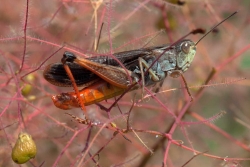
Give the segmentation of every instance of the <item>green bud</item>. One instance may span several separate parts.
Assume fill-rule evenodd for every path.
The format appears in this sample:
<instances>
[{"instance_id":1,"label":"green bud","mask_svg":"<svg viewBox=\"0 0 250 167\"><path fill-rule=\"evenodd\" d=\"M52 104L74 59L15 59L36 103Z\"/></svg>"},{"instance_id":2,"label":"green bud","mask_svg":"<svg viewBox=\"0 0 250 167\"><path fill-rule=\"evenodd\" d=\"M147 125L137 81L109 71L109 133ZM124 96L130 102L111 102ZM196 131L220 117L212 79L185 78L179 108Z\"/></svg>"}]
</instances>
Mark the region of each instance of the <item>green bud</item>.
<instances>
[{"instance_id":1,"label":"green bud","mask_svg":"<svg viewBox=\"0 0 250 167\"><path fill-rule=\"evenodd\" d=\"M34 158L37 152L36 145L31 136L27 133L22 133L22 131L19 135L15 145L12 150L12 158L15 163L20 164L26 163L28 161L32 158Z\"/></svg>"}]
</instances>

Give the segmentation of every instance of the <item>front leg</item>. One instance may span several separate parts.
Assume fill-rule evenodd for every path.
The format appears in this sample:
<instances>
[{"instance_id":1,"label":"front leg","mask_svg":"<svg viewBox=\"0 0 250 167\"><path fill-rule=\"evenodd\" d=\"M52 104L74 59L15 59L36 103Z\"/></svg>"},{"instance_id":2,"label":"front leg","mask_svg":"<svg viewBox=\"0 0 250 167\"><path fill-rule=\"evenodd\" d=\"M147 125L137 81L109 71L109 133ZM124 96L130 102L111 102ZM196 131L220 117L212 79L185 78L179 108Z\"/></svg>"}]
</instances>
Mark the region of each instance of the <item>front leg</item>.
<instances>
[{"instance_id":1,"label":"front leg","mask_svg":"<svg viewBox=\"0 0 250 167\"><path fill-rule=\"evenodd\" d=\"M154 81L152 82L157 82L161 81L162 84L164 77L165 79L165 73L163 72L162 71L160 66L156 64L157 68L156 66L155 72L152 68L149 68L151 65L142 58L140 57L138 58L140 70L142 81L142 95L143 97L143 93L145 85L145 80L144 71L147 71L147 69L150 77L150 80Z\"/></svg>"},{"instance_id":2,"label":"front leg","mask_svg":"<svg viewBox=\"0 0 250 167\"><path fill-rule=\"evenodd\" d=\"M181 76L183 81L188 94L190 97L190 101L193 101L193 98L191 93L190 92L189 88L185 79L181 70L174 70L172 71L168 71L168 76L170 76L174 78L176 78L180 76Z\"/></svg>"}]
</instances>

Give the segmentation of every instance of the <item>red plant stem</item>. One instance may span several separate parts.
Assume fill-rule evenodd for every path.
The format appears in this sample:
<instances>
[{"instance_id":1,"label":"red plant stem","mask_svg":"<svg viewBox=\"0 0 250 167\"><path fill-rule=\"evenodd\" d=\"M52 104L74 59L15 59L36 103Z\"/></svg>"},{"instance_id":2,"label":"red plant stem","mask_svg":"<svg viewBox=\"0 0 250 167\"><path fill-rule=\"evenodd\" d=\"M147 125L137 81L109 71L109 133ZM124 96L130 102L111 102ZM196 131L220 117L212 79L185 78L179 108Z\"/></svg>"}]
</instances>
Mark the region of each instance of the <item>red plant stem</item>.
<instances>
[{"instance_id":1,"label":"red plant stem","mask_svg":"<svg viewBox=\"0 0 250 167\"><path fill-rule=\"evenodd\" d=\"M208 126L219 133L220 134L222 135L236 144L242 148L248 151L250 151L250 150L249 146L248 146L237 140L230 135L226 132L219 128L215 125L210 123L204 123ZM198 120L203 121L207 120L205 119L201 116L196 113L192 112L188 113Z\"/></svg>"},{"instance_id":2,"label":"red plant stem","mask_svg":"<svg viewBox=\"0 0 250 167\"><path fill-rule=\"evenodd\" d=\"M175 119L176 117L177 116L173 113L175 112L173 112L162 103L157 97L153 95L151 91L147 88L145 87L144 89L150 94L152 98L162 106L165 110L166 112L167 110L169 114L171 114Z\"/></svg>"},{"instance_id":3,"label":"red plant stem","mask_svg":"<svg viewBox=\"0 0 250 167\"><path fill-rule=\"evenodd\" d=\"M10 64L8 59L3 56L8 67L9 67L11 74L14 79L14 81L16 86L17 92L16 90L17 94L16 92L17 95L17 98L22 98L21 89L19 85L20 85L19 78L18 79L17 74L15 74ZM25 126L23 119L21 110L20 103L21 102L17 101L17 107L19 122L20 125L21 123L21 128L24 128Z\"/></svg>"},{"instance_id":4,"label":"red plant stem","mask_svg":"<svg viewBox=\"0 0 250 167\"><path fill-rule=\"evenodd\" d=\"M250 49L250 44L249 44L243 48L238 52L224 61L224 62L220 64L216 67L216 71L219 71L223 69L224 68L226 68L224 67L235 59L240 56L245 52Z\"/></svg>"},{"instance_id":5,"label":"red plant stem","mask_svg":"<svg viewBox=\"0 0 250 167\"><path fill-rule=\"evenodd\" d=\"M26 76L36 71L42 67L42 64L43 66L45 62L46 62L57 53L62 49L63 49L64 46L63 46L58 49L52 54L47 58L35 69L23 75L21 78L22 79Z\"/></svg>"},{"instance_id":6,"label":"red plant stem","mask_svg":"<svg viewBox=\"0 0 250 167\"><path fill-rule=\"evenodd\" d=\"M87 149L89 146L90 139L93 128L91 127L90 126L89 131L86 139L86 143L85 146L81 152L82 153L84 153ZM81 155L78 155L75 159L75 160L70 166L70 167L74 167L79 159L81 158Z\"/></svg>"},{"instance_id":7,"label":"red plant stem","mask_svg":"<svg viewBox=\"0 0 250 167\"><path fill-rule=\"evenodd\" d=\"M12 148L12 146L10 140L4 127L3 126L2 120L0 117L0 129L3 130L5 136L7 141L10 148L11 150ZM9 106L11 102L10 100L9 104Z\"/></svg>"},{"instance_id":8,"label":"red plant stem","mask_svg":"<svg viewBox=\"0 0 250 167\"><path fill-rule=\"evenodd\" d=\"M189 108L191 104L192 103L188 101L181 111L180 112L180 113L175 120L175 121L172 126L168 134L170 136L165 136L169 138L167 139L170 139L168 143L167 144L164 156L164 158L163 163L165 167L166 165L167 159L170 146L172 142L171 137L172 139L172 135L177 127L181 121L182 118L185 114L188 108Z\"/></svg>"},{"instance_id":9,"label":"red plant stem","mask_svg":"<svg viewBox=\"0 0 250 167\"><path fill-rule=\"evenodd\" d=\"M11 97L10 100L7 106L2 110L0 114L0 119L2 117L5 112L6 112L13 100L12 99ZM15 98L16 98L17 94L17 93L12 97Z\"/></svg>"},{"instance_id":10,"label":"red plant stem","mask_svg":"<svg viewBox=\"0 0 250 167\"><path fill-rule=\"evenodd\" d=\"M73 141L78 134L85 130L89 128L89 126L87 126L75 132L73 136L71 138L67 143L67 144L63 149L60 154L57 158L52 166L53 167L59 166L57 165L59 161L63 155L70 145L70 143L71 145Z\"/></svg>"},{"instance_id":11,"label":"red plant stem","mask_svg":"<svg viewBox=\"0 0 250 167\"><path fill-rule=\"evenodd\" d=\"M215 71L212 71L211 76L210 74L206 82L212 79L216 73L217 73L221 70L229 63L241 55L250 48L250 45L248 45L245 47L225 61L218 66L217 67ZM191 104L190 102L187 102L176 119L175 122L168 133L171 137L180 122L183 116L184 116ZM238 145L247 150L250 151L250 149L246 146L240 142L231 137L230 135L221 130L215 126L214 129L219 132L224 136L233 141ZM167 143L167 146L165 151L164 160L164 165L166 165L166 163L168 155L168 148L170 147L171 143L171 141ZM196 97L200 97L204 89L200 89ZM195 100L197 100L196 98Z\"/></svg>"},{"instance_id":12,"label":"red plant stem","mask_svg":"<svg viewBox=\"0 0 250 167\"><path fill-rule=\"evenodd\" d=\"M167 16L167 11L165 6L164 4L161 10L162 10L162 15L164 19L164 21L166 32L168 36L170 44L171 43L173 43L173 38L171 33L170 26Z\"/></svg>"},{"instance_id":13,"label":"red plant stem","mask_svg":"<svg viewBox=\"0 0 250 167\"><path fill-rule=\"evenodd\" d=\"M108 15L107 23L108 35L109 42L110 48L110 53L111 55L113 50L112 47L113 49L112 45L112 41L110 33L110 28L111 20L111 16L112 4L112 0L110 0L109 3L109 9L107 13Z\"/></svg>"},{"instance_id":14,"label":"red plant stem","mask_svg":"<svg viewBox=\"0 0 250 167\"><path fill-rule=\"evenodd\" d=\"M221 157L210 154L199 152L201 151L194 150L182 144L181 144L177 141L173 140L172 143L180 147L185 149L196 153L197 154L202 154L202 155L216 159L227 161L245 161L250 160L249 158L233 158Z\"/></svg>"}]
</instances>

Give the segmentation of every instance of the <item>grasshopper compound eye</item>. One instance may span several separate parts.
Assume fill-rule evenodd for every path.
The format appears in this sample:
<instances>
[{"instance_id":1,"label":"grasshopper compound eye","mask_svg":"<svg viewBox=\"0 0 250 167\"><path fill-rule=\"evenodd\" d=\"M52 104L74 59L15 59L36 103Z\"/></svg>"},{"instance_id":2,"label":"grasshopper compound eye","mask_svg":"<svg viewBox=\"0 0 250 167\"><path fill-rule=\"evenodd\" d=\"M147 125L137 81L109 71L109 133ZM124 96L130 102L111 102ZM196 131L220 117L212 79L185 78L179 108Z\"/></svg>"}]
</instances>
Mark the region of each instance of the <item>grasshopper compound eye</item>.
<instances>
[{"instance_id":1,"label":"grasshopper compound eye","mask_svg":"<svg viewBox=\"0 0 250 167\"><path fill-rule=\"evenodd\" d=\"M190 50L191 45L189 44L191 43L185 42L181 45L181 50L186 54L188 54Z\"/></svg>"}]
</instances>

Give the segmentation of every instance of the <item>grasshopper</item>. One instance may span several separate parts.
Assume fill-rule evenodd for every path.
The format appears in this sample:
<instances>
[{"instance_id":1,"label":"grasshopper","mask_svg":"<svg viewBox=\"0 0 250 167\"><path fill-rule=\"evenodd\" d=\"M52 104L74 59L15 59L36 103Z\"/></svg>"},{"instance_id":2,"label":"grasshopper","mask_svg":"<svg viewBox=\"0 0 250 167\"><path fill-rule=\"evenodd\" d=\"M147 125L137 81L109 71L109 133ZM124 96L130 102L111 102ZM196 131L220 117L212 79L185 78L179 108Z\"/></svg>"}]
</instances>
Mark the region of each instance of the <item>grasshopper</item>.
<instances>
[{"instance_id":1,"label":"grasshopper","mask_svg":"<svg viewBox=\"0 0 250 167\"><path fill-rule=\"evenodd\" d=\"M196 46L201 40L213 30L229 18L238 12L235 12L216 25L205 34L195 43L188 39L181 39L170 45L166 45L144 48L116 53L113 54L115 59L108 56L104 56L102 55L97 57L83 58L79 58L70 52L65 52L61 61L61 63L54 63L47 66L44 71L44 78L51 83L58 86L74 86L75 92L63 93L51 97L55 105L59 108L67 110L76 107L82 107L84 110L84 106L96 103L114 97L123 93L132 85L135 85L129 90L134 90L140 87L137 83L141 80L142 82L142 88L145 86L150 86L158 83L162 83L166 77L170 76L175 78L180 76L187 71L191 64L196 53ZM82 90L78 91L78 86L83 86ZM199 32L193 30L193 34ZM190 94L188 89L186 84L187 92ZM125 67L124 69L121 64Z\"/></svg>"}]
</instances>

